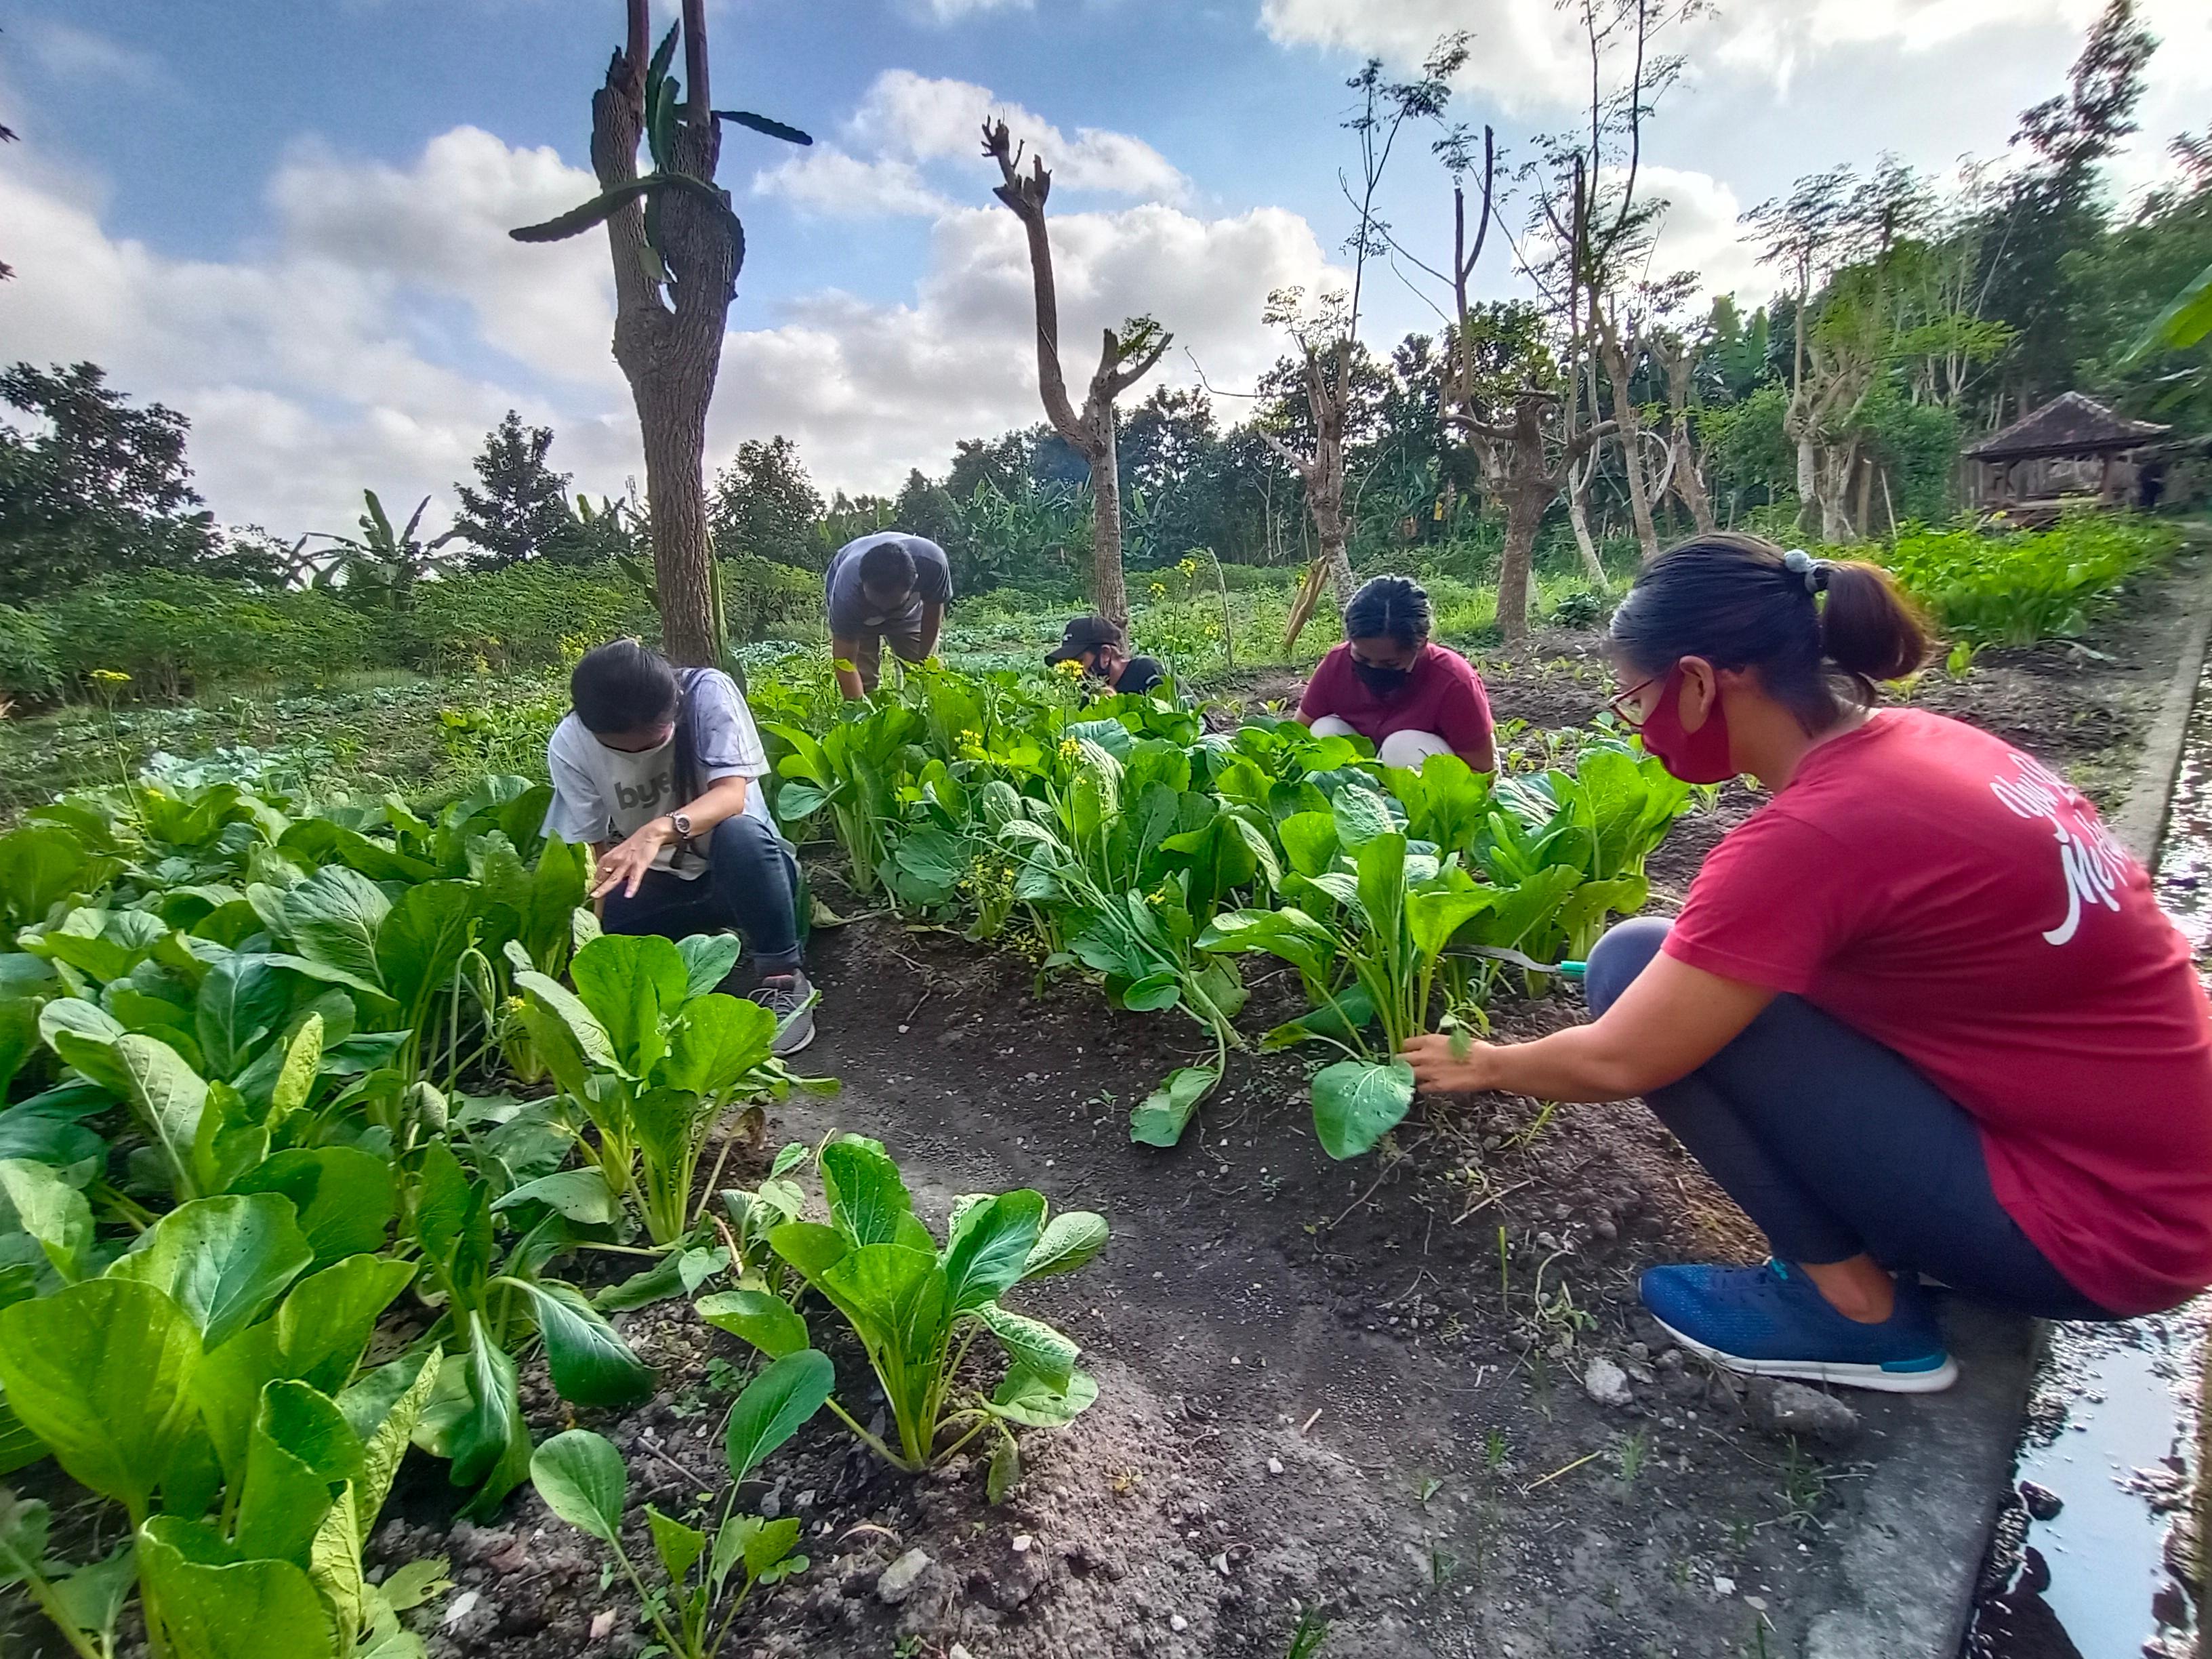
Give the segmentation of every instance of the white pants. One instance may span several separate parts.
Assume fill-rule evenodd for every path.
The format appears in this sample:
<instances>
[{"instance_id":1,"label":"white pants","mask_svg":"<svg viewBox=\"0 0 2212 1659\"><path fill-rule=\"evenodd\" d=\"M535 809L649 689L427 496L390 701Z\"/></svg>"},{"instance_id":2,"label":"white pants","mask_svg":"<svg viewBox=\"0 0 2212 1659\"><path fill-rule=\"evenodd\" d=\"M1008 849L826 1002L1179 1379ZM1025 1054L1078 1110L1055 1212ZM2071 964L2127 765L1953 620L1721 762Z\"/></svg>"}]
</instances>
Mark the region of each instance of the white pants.
<instances>
[{"instance_id":1,"label":"white pants","mask_svg":"<svg viewBox=\"0 0 2212 1659\"><path fill-rule=\"evenodd\" d=\"M1391 733L1382 741L1377 749L1377 757L1384 765L1418 771L1429 756L1453 753L1449 745L1439 736L1429 732L1407 730ZM1310 730L1318 737L1359 735L1351 725L1336 716L1321 716L1313 721Z\"/></svg>"}]
</instances>

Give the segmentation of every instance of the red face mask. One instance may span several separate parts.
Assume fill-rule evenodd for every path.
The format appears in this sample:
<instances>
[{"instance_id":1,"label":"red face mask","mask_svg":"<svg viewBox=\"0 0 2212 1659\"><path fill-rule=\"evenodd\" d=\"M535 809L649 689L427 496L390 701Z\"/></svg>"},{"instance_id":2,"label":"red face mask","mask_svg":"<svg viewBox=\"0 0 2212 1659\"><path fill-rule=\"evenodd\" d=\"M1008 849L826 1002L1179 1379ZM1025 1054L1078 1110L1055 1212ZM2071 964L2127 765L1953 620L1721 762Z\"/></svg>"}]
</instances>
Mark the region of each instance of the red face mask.
<instances>
[{"instance_id":1,"label":"red face mask","mask_svg":"<svg viewBox=\"0 0 2212 1659\"><path fill-rule=\"evenodd\" d=\"M1718 784L1738 775L1732 762L1725 709L1717 693L1703 725L1694 732L1685 731L1680 717L1680 694L1684 681L1679 663L1666 678L1656 702L1640 732L1645 749L1675 778L1692 784Z\"/></svg>"}]
</instances>

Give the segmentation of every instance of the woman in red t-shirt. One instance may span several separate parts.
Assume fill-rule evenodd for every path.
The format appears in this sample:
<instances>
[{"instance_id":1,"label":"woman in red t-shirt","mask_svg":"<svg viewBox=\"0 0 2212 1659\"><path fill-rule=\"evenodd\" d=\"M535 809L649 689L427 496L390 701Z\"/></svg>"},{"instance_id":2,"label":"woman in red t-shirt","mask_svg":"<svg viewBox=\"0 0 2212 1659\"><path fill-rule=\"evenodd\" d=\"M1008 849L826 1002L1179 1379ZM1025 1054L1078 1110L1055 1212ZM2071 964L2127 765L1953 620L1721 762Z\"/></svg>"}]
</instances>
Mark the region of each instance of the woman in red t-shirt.
<instances>
[{"instance_id":1,"label":"woman in red t-shirt","mask_svg":"<svg viewBox=\"0 0 2212 1659\"><path fill-rule=\"evenodd\" d=\"M1388 575L1370 579L1344 609L1345 641L1326 653L1307 684L1297 717L1319 736L1359 735L1370 740L1383 764L1418 770L1431 754L1455 753L1476 771L1489 772L1494 764L1492 718L1483 683L1464 656L1430 641L1431 607L1425 591L1407 577Z\"/></svg>"},{"instance_id":2,"label":"woman in red t-shirt","mask_svg":"<svg viewBox=\"0 0 2212 1659\"><path fill-rule=\"evenodd\" d=\"M2066 781L1997 737L1921 710L1873 708L1875 683L1911 672L1928 653L1923 626L1875 565L1818 561L1750 537L1713 534L1674 549L1644 569L1612 624L1620 713L1670 772L1695 783L1753 775L1773 797L1709 854L1677 920L1624 922L1593 951L1586 986L1594 1023L1522 1045L1476 1045L1463 1061L1437 1036L1407 1046L1420 1086L1436 1091L1498 1091L1572 1102L1643 1097L1766 1234L1776 1258L1763 1267L1656 1267L1643 1275L1644 1304L1685 1344L1738 1370L1914 1392L1945 1388L1956 1375L1917 1276L2042 1317L2114 1320L2172 1307L2212 1282L2212 1018L2186 942L2158 908L2148 878Z\"/></svg>"}]
</instances>

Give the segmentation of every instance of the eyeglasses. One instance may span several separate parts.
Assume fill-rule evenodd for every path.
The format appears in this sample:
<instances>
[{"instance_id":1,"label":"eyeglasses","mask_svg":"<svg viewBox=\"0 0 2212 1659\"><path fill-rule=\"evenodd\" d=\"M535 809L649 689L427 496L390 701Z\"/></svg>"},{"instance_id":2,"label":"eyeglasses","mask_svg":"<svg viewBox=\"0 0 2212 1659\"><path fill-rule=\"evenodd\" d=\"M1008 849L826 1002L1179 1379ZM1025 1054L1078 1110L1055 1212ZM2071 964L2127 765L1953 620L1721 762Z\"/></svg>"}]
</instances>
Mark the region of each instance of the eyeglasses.
<instances>
[{"instance_id":1,"label":"eyeglasses","mask_svg":"<svg viewBox=\"0 0 2212 1659\"><path fill-rule=\"evenodd\" d=\"M1647 716L1632 714L1628 704L1642 690L1662 679L1662 676L1655 675L1647 678L1607 699L1607 707L1621 723L1632 730L1641 730Z\"/></svg>"}]
</instances>

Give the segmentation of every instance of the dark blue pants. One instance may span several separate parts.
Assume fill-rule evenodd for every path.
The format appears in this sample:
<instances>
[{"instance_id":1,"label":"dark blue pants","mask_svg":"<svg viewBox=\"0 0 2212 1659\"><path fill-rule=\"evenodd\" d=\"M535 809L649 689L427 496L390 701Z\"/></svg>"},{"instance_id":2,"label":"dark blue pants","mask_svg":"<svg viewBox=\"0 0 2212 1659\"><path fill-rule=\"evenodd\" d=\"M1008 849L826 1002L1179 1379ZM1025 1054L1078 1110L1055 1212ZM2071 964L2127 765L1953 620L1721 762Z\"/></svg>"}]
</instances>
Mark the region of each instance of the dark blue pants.
<instances>
[{"instance_id":1,"label":"dark blue pants","mask_svg":"<svg viewBox=\"0 0 2212 1659\"><path fill-rule=\"evenodd\" d=\"M690 880L663 869L648 871L635 896L624 897L618 889L603 902L602 927L610 933L657 934L673 939L736 929L750 949L756 970L765 976L789 973L801 963L796 916L799 872L793 850L774 830L750 814L740 813L717 824L702 841L709 872Z\"/></svg>"},{"instance_id":2,"label":"dark blue pants","mask_svg":"<svg viewBox=\"0 0 2212 1659\"><path fill-rule=\"evenodd\" d=\"M1974 1120L1898 1054L1792 995L1780 995L1705 1066L1646 1097L1652 1110L1767 1237L1778 1258L1819 1266L1866 1254L1893 1273L1924 1273L1961 1292L2032 1316L2073 1321L2115 1318L2075 1290L2034 1246L1994 1196ZM1592 1014L1602 1015L1659 951L1670 924L1661 918L1635 918L1610 929L1590 953L1585 992Z\"/></svg>"}]
</instances>

